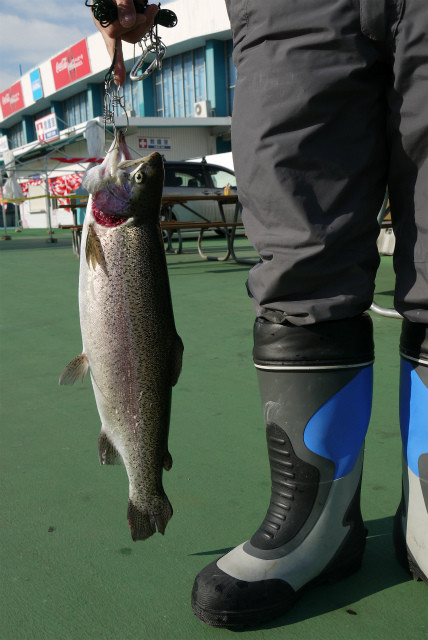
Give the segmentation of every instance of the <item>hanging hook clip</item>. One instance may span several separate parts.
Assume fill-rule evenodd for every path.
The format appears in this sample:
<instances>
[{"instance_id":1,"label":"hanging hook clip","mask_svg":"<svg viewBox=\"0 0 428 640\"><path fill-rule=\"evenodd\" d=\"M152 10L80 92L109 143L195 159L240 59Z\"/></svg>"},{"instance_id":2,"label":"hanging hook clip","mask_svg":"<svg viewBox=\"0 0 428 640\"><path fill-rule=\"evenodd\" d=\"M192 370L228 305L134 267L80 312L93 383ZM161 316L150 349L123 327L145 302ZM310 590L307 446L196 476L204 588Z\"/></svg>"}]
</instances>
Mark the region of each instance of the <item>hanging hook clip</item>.
<instances>
[{"instance_id":1,"label":"hanging hook clip","mask_svg":"<svg viewBox=\"0 0 428 640\"><path fill-rule=\"evenodd\" d=\"M139 81L144 79L151 75L156 70L160 70L162 65L162 60L166 52L166 47L159 38L154 41L152 40L148 45L144 47L141 55L130 71L130 79L133 81ZM146 59L151 52L156 54L155 58L143 73L138 74L139 70L143 67Z\"/></svg>"},{"instance_id":2,"label":"hanging hook clip","mask_svg":"<svg viewBox=\"0 0 428 640\"><path fill-rule=\"evenodd\" d=\"M154 24L147 35L139 42L142 49L142 54L132 68L130 74L131 81L139 81L144 79L151 75L156 70L160 70L162 65L162 60L166 52L166 47L158 33L158 25L169 28L174 27L177 23L177 17L175 13L166 9L160 9L160 3L158 6L158 12L155 18ZM143 66L147 57L151 53L155 54L155 59L142 74L137 74Z\"/></svg>"}]
</instances>

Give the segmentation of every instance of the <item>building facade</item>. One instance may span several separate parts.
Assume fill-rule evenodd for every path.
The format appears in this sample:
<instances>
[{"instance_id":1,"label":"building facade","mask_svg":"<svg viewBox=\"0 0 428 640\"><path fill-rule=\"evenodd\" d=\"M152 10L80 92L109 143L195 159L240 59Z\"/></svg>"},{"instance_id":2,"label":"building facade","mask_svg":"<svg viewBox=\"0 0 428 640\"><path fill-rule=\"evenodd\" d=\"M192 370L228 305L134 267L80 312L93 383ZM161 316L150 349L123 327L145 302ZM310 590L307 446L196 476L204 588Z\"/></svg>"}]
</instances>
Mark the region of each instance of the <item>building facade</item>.
<instances>
[{"instance_id":1,"label":"building facade","mask_svg":"<svg viewBox=\"0 0 428 640\"><path fill-rule=\"evenodd\" d=\"M231 56L232 48L231 33L224 0L211 0L204 4L202 12L200 0L167 0L161 5L172 10L178 15L178 25L171 29L159 27L159 34L168 48L161 68L142 81L131 81L128 77L123 89L123 105L126 113L118 109L118 125L128 124L129 136L137 149L160 147L166 158L178 159L230 151L230 128L235 80L235 70ZM21 77L8 89L0 93L0 153L11 149L16 158L43 155L50 144L70 139L69 155L85 155L84 131L87 121L98 118L102 123L105 91L105 77L110 61L101 35L88 19L88 28L93 32L86 38L55 55ZM128 72L141 52L140 47L123 43Z\"/></svg>"}]
</instances>

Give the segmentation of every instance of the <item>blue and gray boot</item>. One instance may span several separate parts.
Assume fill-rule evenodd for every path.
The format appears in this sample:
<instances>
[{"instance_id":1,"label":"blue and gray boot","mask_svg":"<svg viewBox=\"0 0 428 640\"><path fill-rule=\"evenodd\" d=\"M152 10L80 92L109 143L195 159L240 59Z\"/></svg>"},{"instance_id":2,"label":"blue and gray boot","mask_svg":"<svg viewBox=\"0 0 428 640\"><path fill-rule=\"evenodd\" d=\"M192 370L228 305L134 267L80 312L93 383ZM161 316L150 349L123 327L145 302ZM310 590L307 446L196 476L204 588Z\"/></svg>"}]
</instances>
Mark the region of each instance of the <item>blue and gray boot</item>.
<instances>
[{"instance_id":1,"label":"blue and gray boot","mask_svg":"<svg viewBox=\"0 0 428 640\"><path fill-rule=\"evenodd\" d=\"M271 323L259 318L255 323L254 340L254 361L257 369L265 420L272 486L270 504L263 523L251 538L202 570L196 578L192 594L192 606L195 613L206 624L218 627L234 628L255 626L279 616L289 610L309 585L337 580L352 573L360 567L367 533L360 512L360 488L363 460L363 445L371 413L373 347L371 318L366 314L355 318L302 327Z\"/></svg>"},{"instance_id":2,"label":"blue and gray boot","mask_svg":"<svg viewBox=\"0 0 428 640\"><path fill-rule=\"evenodd\" d=\"M421 580L428 584L428 329L427 325L412 323L404 319L400 342L401 364L400 387L400 420L403 448L403 485L402 500L394 520L394 538L397 556L401 563L413 576L415 580Z\"/></svg>"}]
</instances>

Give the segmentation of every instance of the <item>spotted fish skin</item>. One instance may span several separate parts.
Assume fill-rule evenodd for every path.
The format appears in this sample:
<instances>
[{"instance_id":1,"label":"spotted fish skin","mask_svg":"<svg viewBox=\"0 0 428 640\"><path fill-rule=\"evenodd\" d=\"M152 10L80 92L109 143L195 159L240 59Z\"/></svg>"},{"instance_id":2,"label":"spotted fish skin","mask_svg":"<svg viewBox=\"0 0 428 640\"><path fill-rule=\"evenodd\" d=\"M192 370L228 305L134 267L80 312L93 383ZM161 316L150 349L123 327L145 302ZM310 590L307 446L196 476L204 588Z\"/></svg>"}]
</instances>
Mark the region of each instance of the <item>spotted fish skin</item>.
<instances>
[{"instance_id":1,"label":"spotted fish skin","mask_svg":"<svg viewBox=\"0 0 428 640\"><path fill-rule=\"evenodd\" d=\"M172 514L172 508L162 486L162 471L171 468L172 459L168 449L168 438L172 389L180 375L183 346L175 327L164 247L159 224L159 216L163 183L163 163L160 154L154 153L136 163L123 162L108 170L108 192L99 197L105 183L102 173L89 199L82 235L82 246L79 283L79 304L83 351L66 369L60 380L62 384L72 383L68 375L76 377L76 367L89 368L98 410L102 424L98 444L100 464L125 463L129 481L128 519L133 540L146 539L157 531L163 534ZM96 203L118 195L121 202L124 193L129 192L127 207L120 202L115 213L104 214ZM115 210L114 202L108 209Z\"/></svg>"}]
</instances>

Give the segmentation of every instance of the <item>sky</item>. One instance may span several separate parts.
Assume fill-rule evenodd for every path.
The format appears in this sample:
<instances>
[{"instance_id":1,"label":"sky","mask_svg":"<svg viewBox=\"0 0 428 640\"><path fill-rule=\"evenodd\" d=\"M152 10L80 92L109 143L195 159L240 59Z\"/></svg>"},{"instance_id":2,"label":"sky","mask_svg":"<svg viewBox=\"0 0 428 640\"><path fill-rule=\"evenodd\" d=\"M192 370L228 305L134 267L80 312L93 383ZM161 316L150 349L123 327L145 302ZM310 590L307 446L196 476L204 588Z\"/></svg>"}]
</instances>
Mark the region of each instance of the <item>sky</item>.
<instances>
[{"instance_id":1,"label":"sky","mask_svg":"<svg viewBox=\"0 0 428 640\"><path fill-rule=\"evenodd\" d=\"M23 73L27 72L52 56L62 51L83 38L95 32L96 28L92 21L91 12L89 8L85 6L84 0L0 0L0 93L20 79L20 64Z\"/></svg>"},{"instance_id":2,"label":"sky","mask_svg":"<svg viewBox=\"0 0 428 640\"><path fill-rule=\"evenodd\" d=\"M89 8L85 6L84 0L0 0L0 93L18 81L22 70L23 74L36 67L41 63L96 31ZM168 4L171 0L162 0L162 6ZM155 3L151 0L150 4Z\"/></svg>"}]
</instances>

